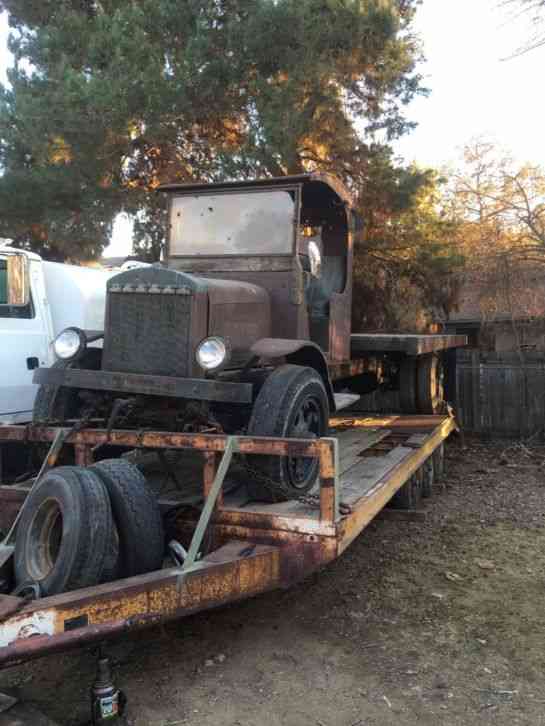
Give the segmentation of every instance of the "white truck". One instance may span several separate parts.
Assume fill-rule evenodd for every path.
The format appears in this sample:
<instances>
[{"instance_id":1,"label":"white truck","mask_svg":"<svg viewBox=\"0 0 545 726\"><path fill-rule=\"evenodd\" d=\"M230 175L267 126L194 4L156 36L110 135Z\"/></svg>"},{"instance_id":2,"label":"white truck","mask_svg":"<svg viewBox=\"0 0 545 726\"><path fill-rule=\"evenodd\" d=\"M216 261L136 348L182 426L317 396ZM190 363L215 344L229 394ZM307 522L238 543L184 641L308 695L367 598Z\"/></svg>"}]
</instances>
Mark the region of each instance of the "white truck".
<instances>
[{"instance_id":1,"label":"white truck","mask_svg":"<svg viewBox=\"0 0 545 726\"><path fill-rule=\"evenodd\" d=\"M36 254L0 245L0 424L26 423L31 420L34 401L38 387L32 381L34 368L51 366L56 360L52 344L59 332L72 325L88 331L103 331L106 288L106 280L119 270L102 270L45 261Z\"/></svg>"}]
</instances>

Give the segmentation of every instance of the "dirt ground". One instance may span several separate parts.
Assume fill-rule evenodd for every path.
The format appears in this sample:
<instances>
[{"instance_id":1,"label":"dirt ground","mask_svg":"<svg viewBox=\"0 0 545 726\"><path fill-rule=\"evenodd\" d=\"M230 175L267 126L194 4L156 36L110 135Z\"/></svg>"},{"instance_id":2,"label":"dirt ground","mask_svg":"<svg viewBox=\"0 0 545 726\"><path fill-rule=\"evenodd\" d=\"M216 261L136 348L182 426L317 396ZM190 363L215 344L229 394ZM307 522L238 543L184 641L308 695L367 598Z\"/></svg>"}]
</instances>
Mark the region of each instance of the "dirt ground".
<instances>
[{"instance_id":1,"label":"dirt ground","mask_svg":"<svg viewBox=\"0 0 545 726\"><path fill-rule=\"evenodd\" d=\"M545 448L527 449L504 442L469 441L465 451L457 439L448 443L446 488L424 504L425 521L376 520L337 562L288 591L278 592L141 633L110 646L117 681L128 694L131 724L138 726L332 726L522 724L545 726ZM89 690L96 665L88 650L76 654L55 656L3 673L0 687L15 686L46 713L65 726L86 722Z\"/></svg>"}]
</instances>

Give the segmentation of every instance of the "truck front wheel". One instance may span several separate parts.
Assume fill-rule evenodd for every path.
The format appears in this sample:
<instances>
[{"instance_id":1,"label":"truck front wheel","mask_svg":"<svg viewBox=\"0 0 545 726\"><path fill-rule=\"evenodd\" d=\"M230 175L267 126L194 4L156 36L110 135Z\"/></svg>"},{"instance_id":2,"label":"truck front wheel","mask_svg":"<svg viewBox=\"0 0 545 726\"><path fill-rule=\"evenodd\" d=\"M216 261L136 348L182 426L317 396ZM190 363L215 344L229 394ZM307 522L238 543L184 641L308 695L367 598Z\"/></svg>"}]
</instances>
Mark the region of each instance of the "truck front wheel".
<instances>
[{"instance_id":1,"label":"truck front wheel","mask_svg":"<svg viewBox=\"0 0 545 726\"><path fill-rule=\"evenodd\" d=\"M78 390L63 386L57 386L46 384L41 384L38 389L34 403L33 414L33 424L42 425L54 422L60 422L79 417L81 404ZM97 349L88 349L81 360L71 361L58 360L50 367L58 369L76 368L80 369L99 370L101 362L101 351Z\"/></svg>"},{"instance_id":2,"label":"truck front wheel","mask_svg":"<svg viewBox=\"0 0 545 726\"><path fill-rule=\"evenodd\" d=\"M327 436L329 420L329 407L327 394L321 377L313 368L288 364L279 367L267 378L255 401L247 431L249 436L269 436L307 439ZM256 501L273 502L295 499L309 492L315 484L318 474L318 460L314 458L255 455L248 459L247 489L250 496Z\"/></svg>"}]
</instances>

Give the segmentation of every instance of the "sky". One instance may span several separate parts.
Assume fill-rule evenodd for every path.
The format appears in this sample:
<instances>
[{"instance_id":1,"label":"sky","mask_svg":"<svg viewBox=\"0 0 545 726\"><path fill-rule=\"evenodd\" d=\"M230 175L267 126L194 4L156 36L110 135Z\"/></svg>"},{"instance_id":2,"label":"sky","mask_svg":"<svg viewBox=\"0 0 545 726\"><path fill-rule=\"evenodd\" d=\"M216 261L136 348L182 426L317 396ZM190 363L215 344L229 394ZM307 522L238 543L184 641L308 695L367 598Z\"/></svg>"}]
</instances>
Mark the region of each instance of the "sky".
<instances>
[{"instance_id":1,"label":"sky","mask_svg":"<svg viewBox=\"0 0 545 726\"><path fill-rule=\"evenodd\" d=\"M408 161L415 160L423 165L438 166L456 160L463 146L476 136L487 136L512 153L517 160L545 164L545 147L543 129L544 98L541 90L545 59L545 47L507 60L529 35L528 19L524 18L517 20L500 7L500 0L425 0L417 13L416 30L421 36L427 61L421 69L431 93L428 97L415 100L407 109L409 117L418 123L417 129L396 144L396 149Z\"/></svg>"},{"instance_id":2,"label":"sky","mask_svg":"<svg viewBox=\"0 0 545 726\"><path fill-rule=\"evenodd\" d=\"M490 138L521 162L527 161L545 165L545 140L543 117L545 103L542 92L542 83L545 67L545 46L515 58L508 59L530 33L525 19L514 21L500 6L500 0L425 0L417 13L415 30L420 34L426 59L420 70L430 91L429 97L415 99L407 109L407 116L418 124L417 129L395 144L395 151L407 162L415 161L421 165L439 167L456 161L464 145L477 136ZM112 243L105 254L121 255L130 253L130 221L121 215L116 222ZM5 82L5 72L10 60L6 45L7 35L7 20L5 14L0 19L0 81Z\"/></svg>"}]
</instances>

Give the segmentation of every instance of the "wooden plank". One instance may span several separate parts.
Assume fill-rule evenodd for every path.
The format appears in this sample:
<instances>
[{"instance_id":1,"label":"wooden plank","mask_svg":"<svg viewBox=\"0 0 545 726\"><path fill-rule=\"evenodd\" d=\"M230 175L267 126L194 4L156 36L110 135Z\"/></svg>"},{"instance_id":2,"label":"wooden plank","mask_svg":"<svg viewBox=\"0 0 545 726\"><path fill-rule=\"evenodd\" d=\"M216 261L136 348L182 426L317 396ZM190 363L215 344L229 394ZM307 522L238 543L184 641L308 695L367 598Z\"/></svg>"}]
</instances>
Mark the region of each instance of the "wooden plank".
<instances>
[{"instance_id":1,"label":"wooden plank","mask_svg":"<svg viewBox=\"0 0 545 726\"><path fill-rule=\"evenodd\" d=\"M353 505L375 487L377 483L401 462L413 453L413 449L406 447L398 446L383 457L371 457L363 459L352 467L341 479L341 500L345 503Z\"/></svg>"},{"instance_id":2,"label":"wooden plank","mask_svg":"<svg viewBox=\"0 0 545 726\"><path fill-rule=\"evenodd\" d=\"M351 467L361 461L361 454L371 448L391 435L391 430L376 430L378 431L366 433L362 435L362 432L355 431L348 441L345 438L339 439L340 451L339 475L342 476L348 472Z\"/></svg>"},{"instance_id":3,"label":"wooden plank","mask_svg":"<svg viewBox=\"0 0 545 726\"><path fill-rule=\"evenodd\" d=\"M427 433L417 433L411 435L404 443L404 445L413 448L419 448L425 441L429 434Z\"/></svg>"}]
</instances>

